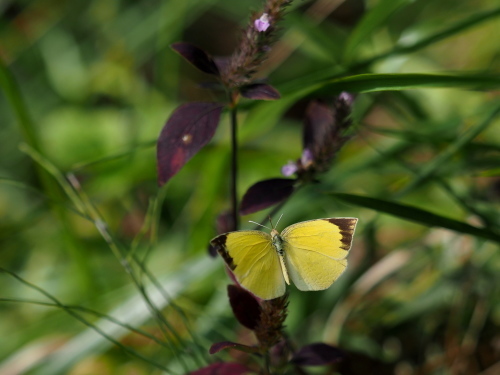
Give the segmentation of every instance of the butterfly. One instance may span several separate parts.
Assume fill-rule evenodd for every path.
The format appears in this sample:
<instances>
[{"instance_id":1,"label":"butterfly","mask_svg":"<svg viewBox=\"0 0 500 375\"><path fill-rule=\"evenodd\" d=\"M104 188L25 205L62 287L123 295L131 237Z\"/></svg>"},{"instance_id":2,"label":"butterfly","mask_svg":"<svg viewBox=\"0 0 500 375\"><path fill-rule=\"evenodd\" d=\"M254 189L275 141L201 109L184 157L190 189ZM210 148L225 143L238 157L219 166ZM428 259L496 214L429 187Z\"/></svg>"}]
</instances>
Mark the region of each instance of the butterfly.
<instances>
[{"instance_id":1,"label":"butterfly","mask_svg":"<svg viewBox=\"0 0 500 375\"><path fill-rule=\"evenodd\" d=\"M211 240L211 244L215 247L233 273L240 285L258 297L265 300L273 299L284 295L286 291L286 284L290 285L290 278L298 289L304 291L313 291L326 289L336 281L345 270L347 266L346 257L351 247L353 236L358 218L325 218L301 222L288 226L280 233L273 227L270 234L256 230L245 230L226 233L218 236Z\"/></svg>"}]
</instances>

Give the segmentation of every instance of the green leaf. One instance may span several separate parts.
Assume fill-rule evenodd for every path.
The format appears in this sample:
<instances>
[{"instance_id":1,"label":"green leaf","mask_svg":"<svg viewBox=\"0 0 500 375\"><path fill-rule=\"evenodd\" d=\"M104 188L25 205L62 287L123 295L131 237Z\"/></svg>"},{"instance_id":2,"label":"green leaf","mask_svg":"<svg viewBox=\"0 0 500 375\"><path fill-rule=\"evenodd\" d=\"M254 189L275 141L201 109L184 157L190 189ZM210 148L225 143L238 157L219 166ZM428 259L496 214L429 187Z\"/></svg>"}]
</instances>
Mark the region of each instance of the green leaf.
<instances>
[{"instance_id":1,"label":"green leaf","mask_svg":"<svg viewBox=\"0 0 500 375\"><path fill-rule=\"evenodd\" d=\"M369 40L374 31L381 25L385 23L390 16L401 7L413 2L413 0L380 0L376 6L366 13L351 34L347 42L344 52L344 58L350 60L353 56L357 46L366 40Z\"/></svg>"},{"instance_id":2,"label":"green leaf","mask_svg":"<svg viewBox=\"0 0 500 375\"><path fill-rule=\"evenodd\" d=\"M490 240L500 243L500 234L491 231L483 228L479 228L463 222L436 214L419 208L403 204L376 198L349 194L333 193L334 197L344 202L371 209L407 220L416 222L430 227L435 226L452 230L464 234L468 234Z\"/></svg>"},{"instance_id":3,"label":"green leaf","mask_svg":"<svg viewBox=\"0 0 500 375\"><path fill-rule=\"evenodd\" d=\"M447 38L451 37L464 31L496 17L500 16L500 8L496 8L491 10L485 11L474 15L464 20L462 20L445 29L425 37L412 43L403 44L402 42L387 51L367 59L354 64L351 68L355 70L364 69L374 63L385 58L392 56L411 53L417 51Z\"/></svg>"},{"instance_id":4,"label":"green leaf","mask_svg":"<svg viewBox=\"0 0 500 375\"><path fill-rule=\"evenodd\" d=\"M417 177L406 186L398 195L402 195L412 190L437 172L449 159L493 123L493 120L500 114L500 106L497 106L487 117L483 122L476 126L469 129L452 143L441 153L430 162L423 167Z\"/></svg>"},{"instance_id":5,"label":"green leaf","mask_svg":"<svg viewBox=\"0 0 500 375\"><path fill-rule=\"evenodd\" d=\"M346 91L353 93L374 92L380 91L401 90L425 88L455 88L485 90L492 90L500 88L500 75L487 75L483 74L473 75L430 74L429 74L362 74L342 78L326 80L310 88L310 93L331 95Z\"/></svg>"}]
</instances>

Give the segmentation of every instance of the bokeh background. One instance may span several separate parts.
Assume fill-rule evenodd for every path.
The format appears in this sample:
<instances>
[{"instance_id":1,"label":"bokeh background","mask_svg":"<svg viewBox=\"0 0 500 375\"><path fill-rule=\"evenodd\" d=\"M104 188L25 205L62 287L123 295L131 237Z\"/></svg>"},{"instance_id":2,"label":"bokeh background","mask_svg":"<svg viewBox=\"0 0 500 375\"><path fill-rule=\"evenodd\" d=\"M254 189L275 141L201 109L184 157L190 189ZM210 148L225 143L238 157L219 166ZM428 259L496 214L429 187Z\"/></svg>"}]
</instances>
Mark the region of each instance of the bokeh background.
<instances>
[{"instance_id":1,"label":"bokeh background","mask_svg":"<svg viewBox=\"0 0 500 375\"><path fill-rule=\"evenodd\" d=\"M220 95L198 85L211 79L183 61L168 45L178 40L192 42L216 56L229 55L237 45L240 30L262 3L256 0L72 0L2 0L0 9L0 374L166 374L155 363L181 375L219 358L238 357L232 352L210 357L207 350L213 342L228 340L252 344L253 336L232 317L226 293L228 281L221 259L208 257L207 244L215 234L215 218L229 206L229 116L224 115L214 140L194 158L160 191L156 182L155 141L169 114L185 101L220 99ZM360 93L355 101L353 138L339 153L331 170L320 178L321 183L301 190L283 206L282 228L294 222L321 217L347 216L360 218L347 274L325 292L303 293L291 288L287 332L298 345L323 341L390 365L397 374L498 374L500 350L500 259L498 241L500 218L500 117L491 115L500 102L492 83L487 90L451 87ZM334 74L387 73L455 73L498 78L500 71L500 12L497 0L331 1L295 1L282 25L282 36L259 73L283 93L283 102L244 102L240 115L240 193L261 179L279 177L281 166L301 155L302 114L307 101L287 101L297 89ZM332 192L364 195L418 207L424 211L418 224L376 209L347 204L332 196ZM427 212L486 229L493 240L425 224ZM165 334L143 300L146 293L173 329ZM131 331L132 327L138 327L161 342ZM265 211L242 219L263 221ZM136 282L123 264L132 263ZM479 126L484 126L478 134L469 136Z\"/></svg>"}]
</instances>

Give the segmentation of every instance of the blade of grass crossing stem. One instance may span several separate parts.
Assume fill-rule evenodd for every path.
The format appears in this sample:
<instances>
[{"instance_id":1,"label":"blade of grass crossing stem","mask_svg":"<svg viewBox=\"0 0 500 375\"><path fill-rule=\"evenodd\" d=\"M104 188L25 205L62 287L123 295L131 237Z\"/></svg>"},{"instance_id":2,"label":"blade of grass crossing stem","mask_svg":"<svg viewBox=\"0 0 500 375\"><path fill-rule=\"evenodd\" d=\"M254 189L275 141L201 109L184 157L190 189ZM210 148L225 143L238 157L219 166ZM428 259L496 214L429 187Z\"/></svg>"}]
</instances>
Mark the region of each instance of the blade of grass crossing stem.
<instances>
[{"instance_id":1,"label":"blade of grass crossing stem","mask_svg":"<svg viewBox=\"0 0 500 375\"><path fill-rule=\"evenodd\" d=\"M163 332L164 337L168 340L169 335L176 339L178 344L183 343L180 337L155 304L153 304L143 285L141 278L137 276L123 251L108 230L105 222L92 202L86 194L81 188L78 181L70 173L67 180L63 175L56 167L41 155L27 145L23 145L22 149L27 153L59 182L61 186L76 207L87 215L100 233L116 257L124 267L134 283L143 296L145 302L149 307L153 318L157 321L159 329ZM138 264L143 272L147 268L141 263ZM137 257L133 257L133 261L139 261Z\"/></svg>"},{"instance_id":2,"label":"blade of grass crossing stem","mask_svg":"<svg viewBox=\"0 0 500 375\"><path fill-rule=\"evenodd\" d=\"M401 197L414 189L420 185L438 171L438 169L463 147L469 143L489 126L491 125L500 112L500 105L497 106L488 116L483 122L467 131L432 161L423 168L415 179L410 182L405 188L396 194L396 197Z\"/></svg>"},{"instance_id":3,"label":"blade of grass crossing stem","mask_svg":"<svg viewBox=\"0 0 500 375\"><path fill-rule=\"evenodd\" d=\"M195 348L199 351L198 355L200 358L204 358L205 350L200 348L196 343L198 337L192 329L187 316L182 308L176 304L166 290L163 288L158 280L145 265L153 248L157 245L158 239L158 229L160 221L161 207L166 196L167 188L167 184L160 189L158 194L152 203L152 210L148 210L149 219L146 220L149 222L150 238L146 251L142 259L139 259L138 255L133 255L133 259L139 267L141 272L140 279L144 275L149 279L152 284L156 286L158 290L165 297L165 302L169 302L170 306L178 313L182 320L189 335L193 341ZM192 357L196 360L199 358L194 356Z\"/></svg>"},{"instance_id":4,"label":"blade of grass crossing stem","mask_svg":"<svg viewBox=\"0 0 500 375\"><path fill-rule=\"evenodd\" d=\"M111 323L106 319L101 319L93 323L93 327L87 329L80 333L52 352L51 356L44 357L32 365L32 374L36 375L66 373L75 364L89 356L101 353L110 348L113 343L95 329L96 327L111 338L118 339L129 333L128 328ZM188 263L176 274L160 278L158 281L171 297L175 298L184 291L191 282L207 276L217 267L217 262L207 262L206 257ZM150 312L140 293L136 293L112 311L108 315L119 321L135 326L139 326L150 319ZM163 310L169 303L155 285L148 285L146 290L153 302ZM188 358L191 353L183 352Z\"/></svg>"},{"instance_id":5,"label":"blade of grass crossing stem","mask_svg":"<svg viewBox=\"0 0 500 375\"><path fill-rule=\"evenodd\" d=\"M430 212L416 207L371 197L337 193L331 195L344 202L367 208L372 209L380 213L384 213L407 220L419 223L426 226L431 227L435 226L449 229L464 234L468 234L500 243L500 234L494 232L483 228L479 228L463 222L436 214Z\"/></svg>"},{"instance_id":6,"label":"blade of grass crossing stem","mask_svg":"<svg viewBox=\"0 0 500 375\"><path fill-rule=\"evenodd\" d=\"M164 337L168 342L172 341L172 347L183 344L183 340L176 330L158 307L152 300L144 285L143 281L136 273L127 259L124 251L109 231L105 222L93 203L87 195L84 190L80 189L79 184L73 186L77 192L79 198L87 209L96 227L99 231L104 239L117 257L129 275L143 297L144 301L149 308L152 316L156 321L160 330L162 331ZM143 263L136 257L132 257L143 273L147 269ZM159 288L158 292L164 296L169 301L168 297L163 289ZM180 355L179 360L184 364L184 359ZM158 287L158 284L154 283L152 284ZM145 274L152 276L149 272Z\"/></svg>"},{"instance_id":7,"label":"blade of grass crossing stem","mask_svg":"<svg viewBox=\"0 0 500 375\"><path fill-rule=\"evenodd\" d=\"M137 352L123 345L118 341L109 335L99 327L95 325L76 312L72 309L63 304L56 298L41 288L25 280L16 274L0 267L0 272L8 274L16 279L26 286L38 292L43 295L54 303L55 305L63 310L78 321L87 326L120 348L128 353L144 360L164 370L169 371L164 366L158 363L153 362L149 359L143 356Z\"/></svg>"}]
</instances>

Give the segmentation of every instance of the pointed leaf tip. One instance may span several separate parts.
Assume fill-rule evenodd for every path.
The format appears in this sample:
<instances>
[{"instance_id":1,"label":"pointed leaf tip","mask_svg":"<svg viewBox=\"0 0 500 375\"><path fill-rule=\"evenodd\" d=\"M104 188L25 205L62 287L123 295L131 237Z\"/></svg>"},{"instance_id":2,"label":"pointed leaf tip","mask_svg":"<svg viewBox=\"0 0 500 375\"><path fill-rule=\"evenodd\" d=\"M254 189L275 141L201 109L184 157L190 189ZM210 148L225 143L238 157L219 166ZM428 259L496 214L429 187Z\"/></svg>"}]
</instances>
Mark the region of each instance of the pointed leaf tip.
<instances>
[{"instance_id":1,"label":"pointed leaf tip","mask_svg":"<svg viewBox=\"0 0 500 375\"><path fill-rule=\"evenodd\" d=\"M189 62L201 71L205 73L220 76L220 72L218 66L209 54L200 48L189 43L183 42L178 42L171 45L171 48L178 53L183 57Z\"/></svg>"},{"instance_id":2,"label":"pointed leaf tip","mask_svg":"<svg viewBox=\"0 0 500 375\"><path fill-rule=\"evenodd\" d=\"M276 100L281 98L280 94L273 86L266 84L257 83L255 84L251 84L241 87L240 92L242 96L249 99L260 100Z\"/></svg>"},{"instance_id":3,"label":"pointed leaf tip","mask_svg":"<svg viewBox=\"0 0 500 375\"><path fill-rule=\"evenodd\" d=\"M345 356L344 352L337 348L327 344L323 343L316 343L308 345L301 348L296 352L291 360L291 362L297 365L304 366L322 366L332 364L341 361Z\"/></svg>"},{"instance_id":4,"label":"pointed leaf tip","mask_svg":"<svg viewBox=\"0 0 500 375\"><path fill-rule=\"evenodd\" d=\"M294 189L295 180L291 179L284 179L276 178L258 182L250 187L244 195L241 203L240 212L243 216L252 213L262 210L280 202L289 197L293 193Z\"/></svg>"},{"instance_id":5,"label":"pointed leaf tip","mask_svg":"<svg viewBox=\"0 0 500 375\"><path fill-rule=\"evenodd\" d=\"M158 182L160 186L164 184L178 172L184 165L189 160L205 145L210 141L214 134L220 119L220 116L224 105L220 103L213 103L196 102L185 104L177 108L168 120L162 130L157 143L157 156Z\"/></svg>"}]
</instances>

